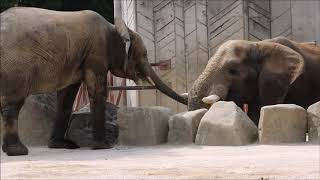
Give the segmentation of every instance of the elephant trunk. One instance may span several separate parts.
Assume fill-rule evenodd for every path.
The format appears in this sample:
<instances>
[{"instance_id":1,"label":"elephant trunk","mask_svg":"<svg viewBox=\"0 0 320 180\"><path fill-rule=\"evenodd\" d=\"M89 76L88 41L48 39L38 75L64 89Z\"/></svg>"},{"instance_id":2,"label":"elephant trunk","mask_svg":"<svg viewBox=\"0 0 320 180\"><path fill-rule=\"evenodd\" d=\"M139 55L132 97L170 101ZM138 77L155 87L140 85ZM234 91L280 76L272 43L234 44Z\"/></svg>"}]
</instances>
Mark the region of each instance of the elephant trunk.
<instances>
[{"instance_id":1,"label":"elephant trunk","mask_svg":"<svg viewBox=\"0 0 320 180\"><path fill-rule=\"evenodd\" d=\"M209 61L206 67L200 76L196 80L193 85L188 94L188 110L194 110L202 108L210 108L211 104L219 100L225 100L229 89L230 82L223 76L221 63L219 60L220 55L218 51ZM208 103L209 100L212 103Z\"/></svg>"},{"instance_id":2,"label":"elephant trunk","mask_svg":"<svg viewBox=\"0 0 320 180\"><path fill-rule=\"evenodd\" d=\"M178 94L164 83L155 72L152 68L150 64L149 63L145 63L144 70L147 77L149 76L154 83L155 87L163 93L175 100L183 104L187 105L187 103L188 103L186 98L184 98Z\"/></svg>"},{"instance_id":3,"label":"elephant trunk","mask_svg":"<svg viewBox=\"0 0 320 180\"><path fill-rule=\"evenodd\" d=\"M203 73L197 78L188 94L188 110L190 111L203 108L209 108L209 105L204 103L202 100L202 98L206 97L209 93L209 88L211 88L211 83L207 82L209 80L210 82L210 79L204 74L206 73Z\"/></svg>"}]
</instances>

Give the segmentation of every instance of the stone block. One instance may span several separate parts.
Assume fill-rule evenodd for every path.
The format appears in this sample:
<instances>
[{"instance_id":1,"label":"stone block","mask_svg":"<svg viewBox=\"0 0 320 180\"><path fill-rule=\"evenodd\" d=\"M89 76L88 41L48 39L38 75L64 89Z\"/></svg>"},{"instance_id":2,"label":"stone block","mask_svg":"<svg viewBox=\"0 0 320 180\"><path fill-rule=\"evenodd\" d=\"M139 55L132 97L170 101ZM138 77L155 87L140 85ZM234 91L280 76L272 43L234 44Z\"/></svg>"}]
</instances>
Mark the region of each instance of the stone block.
<instances>
[{"instance_id":1,"label":"stone block","mask_svg":"<svg viewBox=\"0 0 320 180\"><path fill-rule=\"evenodd\" d=\"M169 109L164 107L156 106L152 106L150 107L124 107L119 109L117 117L118 119L117 121L120 129L119 136L119 144L124 145L154 145L161 144L167 142L168 130L169 130L168 123L170 117L174 113Z\"/></svg>"},{"instance_id":2,"label":"stone block","mask_svg":"<svg viewBox=\"0 0 320 180\"><path fill-rule=\"evenodd\" d=\"M169 127L168 142L174 144L183 144L194 143L199 124L201 119L207 111L207 109L197 109L199 110L184 112L171 116L169 120Z\"/></svg>"},{"instance_id":3,"label":"stone block","mask_svg":"<svg viewBox=\"0 0 320 180\"><path fill-rule=\"evenodd\" d=\"M307 110L308 116L308 132L309 142L314 143L320 144L320 101L316 103L311 105Z\"/></svg>"},{"instance_id":4,"label":"stone block","mask_svg":"<svg viewBox=\"0 0 320 180\"><path fill-rule=\"evenodd\" d=\"M228 102L220 101L213 104L206 114L202 117L197 133L195 143L199 145L244 145L253 143L257 140L258 136L258 130L254 123L250 119L234 102Z\"/></svg>"},{"instance_id":5,"label":"stone block","mask_svg":"<svg viewBox=\"0 0 320 180\"><path fill-rule=\"evenodd\" d=\"M66 139L69 139L77 144L78 146L83 147L92 147L94 142L93 137L93 128L92 114L91 114L89 106L85 106L78 111L73 113L72 114L70 118L70 122L66 135ZM116 143L119 132L118 133L117 123L116 125L118 107L112 104L107 102L106 105L105 116L106 120L105 124L106 132L106 139L105 137L106 142L113 144Z\"/></svg>"},{"instance_id":6,"label":"stone block","mask_svg":"<svg viewBox=\"0 0 320 180\"><path fill-rule=\"evenodd\" d=\"M57 108L56 106L57 100L55 92L54 94L50 94L32 95L28 97L25 101L24 105L20 111L18 119L19 133L20 138L22 142L26 145L48 145L48 140L50 136L54 122L56 118L56 114Z\"/></svg>"},{"instance_id":7,"label":"stone block","mask_svg":"<svg viewBox=\"0 0 320 180\"><path fill-rule=\"evenodd\" d=\"M291 104L279 104L277 105L265 106L261 108L260 118L259 123L259 139L260 143L265 144L291 143L298 142L305 142L306 138L307 121L307 117L306 110L301 107L297 105Z\"/></svg>"}]
</instances>

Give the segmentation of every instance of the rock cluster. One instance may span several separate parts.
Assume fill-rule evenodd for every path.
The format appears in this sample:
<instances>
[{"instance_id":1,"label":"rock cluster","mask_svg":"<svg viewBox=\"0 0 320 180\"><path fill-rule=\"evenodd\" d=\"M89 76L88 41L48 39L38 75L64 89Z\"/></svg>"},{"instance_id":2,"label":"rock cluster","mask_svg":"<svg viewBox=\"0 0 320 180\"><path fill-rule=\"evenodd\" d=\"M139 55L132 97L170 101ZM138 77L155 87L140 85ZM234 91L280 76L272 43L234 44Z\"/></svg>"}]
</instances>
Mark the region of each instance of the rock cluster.
<instances>
[{"instance_id":1,"label":"rock cluster","mask_svg":"<svg viewBox=\"0 0 320 180\"><path fill-rule=\"evenodd\" d=\"M94 141L93 140L93 131L92 127L93 127L92 115L90 111L90 107L87 105L71 115L68 129L66 134L66 138L74 142L79 146L82 147L92 147ZM119 132L118 133L117 123L116 125L118 107L112 104L107 102L105 105L106 106L105 113L105 119L106 117L105 125L106 131L107 129L106 136L106 140L109 144L113 144L116 143Z\"/></svg>"},{"instance_id":2,"label":"rock cluster","mask_svg":"<svg viewBox=\"0 0 320 180\"><path fill-rule=\"evenodd\" d=\"M320 144L320 101L310 106L309 107L307 110L308 114L308 128L309 142L313 143Z\"/></svg>"},{"instance_id":3,"label":"rock cluster","mask_svg":"<svg viewBox=\"0 0 320 180\"><path fill-rule=\"evenodd\" d=\"M258 134L258 130L256 126L242 110L233 102L225 102L221 101L212 105L208 112L205 114L201 120L196 137L195 143L199 145L244 145L253 143L257 140Z\"/></svg>"},{"instance_id":4,"label":"rock cluster","mask_svg":"<svg viewBox=\"0 0 320 180\"><path fill-rule=\"evenodd\" d=\"M157 106L152 106L150 107L124 107L119 109L118 114L118 124L120 128L119 139L119 144L126 145L140 145L140 146L161 144L167 142L167 137L169 128L168 121L173 112L168 108Z\"/></svg>"},{"instance_id":5,"label":"rock cluster","mask_svg":"<svg viewBox=\"0 0 320 180\"><path fill-rule=\"evenodd\" d=\"M309 141L311 143L320 144L320 102L313 104L306 110L299 106L292 104L281 104L262 107L260 115L259 128L256 127L245 113L237 106L232 102L225 102L221 101L212 105L208 111L202 110L193 111L180 113L175 115L170 118L169 123L170 130L169 131L168 142L175 144L182 144L194 142L199 145L243 145L258 142L262 144L298 143ZM196 138L194 140L194 134L196 134ZM197 126L199 128L195 130ZM306 136L308 133L308 139Z\"/></svg>"},{"instance_id":6,"label":"rock cluster","mask_svg":"<svg viewBox=\"0 0 320 180\"><path fill-rule=\"evenodd\" d=\"M124 145L136 145L141 146L152 145L156 145L168 142L172 144L189 144L194 143L200 145L242 145L251 144L257 142L264 144L271 144L305 142L307 138L310 143L320 144L320 102L313 104L306 110L299 106L291 104L281 104L262 107L259 122L259 129L249 118L236 104L232 102L219 101L213 104L209 110L203 109L175 114L168 108L156 106L150 107L118 107L109 103L106 104L106 141L119 144ZM56 116L56 98L55 94L31 96L25 101L26 102L19 115L19 130L20 136L23 142L28 145L46 145ZM72 114L70 118L70 122L66 137L81 146L91 146L93 142L92 129L92 118L89 107L87 106ZM116 137L119 133L118 139L109 137ZM305 137L308 132L308 138Z\"/></svg>"},{"instance_id":7,"label":"rock cluster","mask_svg":"<svg viewBox=\"0 0 320 180\"><path fill-rule=\"evenodd\" d=\"M197 132L199 124L201 119L207 111L207 109L200 109L194 111L184 112L171 116L169 120L169 128L170 130L168 136L168 141L169 143L178 144L189 144L194 142Z\"/></svg>"},{"instance_id":8,"label":"rock cluster","mask_svg":"<svg viewBox=\"0 0 320 180\"><path fill-rule=\"evenodd\" d=\"M119 108L111 103L106 103L106 128L107 132L106 137L106 141L110 140L113 141L113 137L117 137L117 132L112 132L116 130L115 129L116 123L119 128L118 144L125 145L138 145L142 146L149 145L155 145L167 142L168 127L168 123L169 117L173 114L170 109L162 107L157 106L149 107L123 107ZM71 140L81 147L88 147L92 146L93 142L92 117L89 108L85 107L79 111L72 114L68 131L67 138ZM107 133L111 131L111 135Z\"/></svg>"},{"instance_id":9,"label":"rock cluster","mask_svg":"<svg viewBox=\"0 0 320 180\"><path fill-rule=\"evenodd\" d=\"M20 111L18 119L19 135L23 143L27 145L47 145L56 116L56 103L57 101L56 94L42 94L40 95L32 95L28 97L25 101L24 105Z\"/></svg>"},{"instance_id":10,"label":"rock cluster","mask_svg":"<svg viewBox=\"0 0 320 180\"><path fill-rule=\"evenodd\" d=\"M307 117L306 110L299 106L292 104L277 104L279 105L274 105L262 107L260 115L259 126L259 142L265 144L291 143L298 142L305 142L306 138L307 122Z\"/></svg>"}]
</instances>

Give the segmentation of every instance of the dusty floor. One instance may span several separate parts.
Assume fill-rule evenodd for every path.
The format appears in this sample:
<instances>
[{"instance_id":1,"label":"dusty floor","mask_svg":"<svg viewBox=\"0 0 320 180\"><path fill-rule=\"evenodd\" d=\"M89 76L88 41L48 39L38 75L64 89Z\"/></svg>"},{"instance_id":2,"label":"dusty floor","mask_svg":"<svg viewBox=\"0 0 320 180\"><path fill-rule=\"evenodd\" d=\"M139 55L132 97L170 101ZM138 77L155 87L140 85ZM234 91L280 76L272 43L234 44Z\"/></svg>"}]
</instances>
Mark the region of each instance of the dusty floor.
<instances>
[{"instance_id":1,"label":"dusty floor","mask_svg":"<svg viewBox=\"0 0 320 180\"><path fill-rule=\"evenodd\" d=\"M1 152L1 179L12 179L16 178L23 179L35 178L42 179L88 179L99 178L104 179L108 178L133 179L150 179L154 178L159 179L211 179L215 178L222 179L228 179L232 178L239 179L267 179L291 179L295 178L302 179L320 179L320 145L279 145L275 146L267 145L259 145L231 147L223 146L197 146L193 145L185 146L171 146L167 145L148 147L119 147L109 150L92 150L88 149L66 150L49 149L45 147L39 147L29 148L29 156L9 157Z\"/></svg>"}]
</instances>

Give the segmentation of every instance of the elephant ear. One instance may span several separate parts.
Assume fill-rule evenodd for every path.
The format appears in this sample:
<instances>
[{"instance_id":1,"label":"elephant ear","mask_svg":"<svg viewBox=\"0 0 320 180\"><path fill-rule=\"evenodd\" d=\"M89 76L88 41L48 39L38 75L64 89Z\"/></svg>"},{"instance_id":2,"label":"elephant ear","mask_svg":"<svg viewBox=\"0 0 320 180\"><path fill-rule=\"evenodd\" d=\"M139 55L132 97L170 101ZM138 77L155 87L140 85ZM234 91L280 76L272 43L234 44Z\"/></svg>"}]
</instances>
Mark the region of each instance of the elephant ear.
<instances>
[{"instance_id":1,"label":"elephant ear","mask_svg":"<svg viewBox=\"0 0 320 180\"><path fill-rule=\"evenodd\" d=\"M259 78L259 94L260 100L262 105L267 105L283 103L286 96L289 88L292 83L303 73L304 69L304 60L302 55L290 48L283 45L277 43L267 42L257 42L257 48L261 58L261 68Z\"/></svg>"},{"instance_id":2,"label":"elephant ear","mask_svg":"<svg viewBox=\"0 0 320 180\"><path fill-rule=\"evenodd\" d=\"M131 44L130 36L128 28L123 20L119 17L115 17L114 20L115 27L117 31L122 38L125 43L126 58L124 64L124 72L128 71L127 70L128 62L128 55Z\"/></svg>"}]
</instances>

